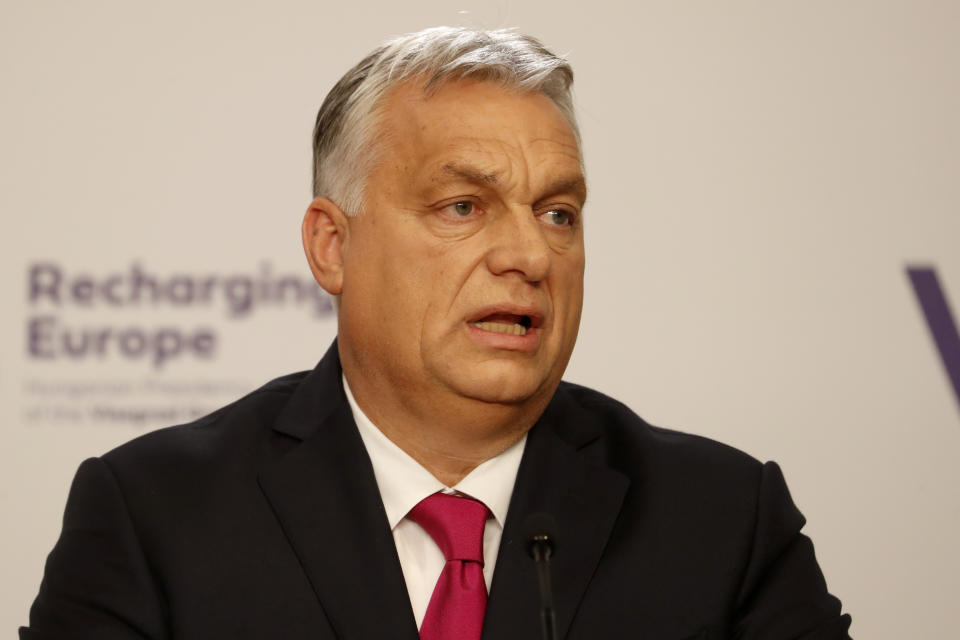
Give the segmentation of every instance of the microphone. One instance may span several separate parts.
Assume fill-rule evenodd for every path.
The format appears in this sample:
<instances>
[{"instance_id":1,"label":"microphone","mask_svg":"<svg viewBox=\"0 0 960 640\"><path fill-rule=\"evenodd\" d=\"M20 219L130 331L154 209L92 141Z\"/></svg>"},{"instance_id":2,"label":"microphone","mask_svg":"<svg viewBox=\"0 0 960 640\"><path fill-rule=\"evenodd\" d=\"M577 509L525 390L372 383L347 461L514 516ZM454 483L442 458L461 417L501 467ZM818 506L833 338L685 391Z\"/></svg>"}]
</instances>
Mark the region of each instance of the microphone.
<instances>
[{"instance_id":1,"label":"microphone","mask_svg":"<svg viewBox=\"0 0 960 640\"><path fill-rule=\"evenodd\" d=\"M551 580L550 561L556 550L556 524L554 519L550 514L539 512L528 515L523 522L522 528L527 551L533 559L537 569L541 602L541 626L544 640L556 640L556 627Z\"/></svg>"}]
</instances>

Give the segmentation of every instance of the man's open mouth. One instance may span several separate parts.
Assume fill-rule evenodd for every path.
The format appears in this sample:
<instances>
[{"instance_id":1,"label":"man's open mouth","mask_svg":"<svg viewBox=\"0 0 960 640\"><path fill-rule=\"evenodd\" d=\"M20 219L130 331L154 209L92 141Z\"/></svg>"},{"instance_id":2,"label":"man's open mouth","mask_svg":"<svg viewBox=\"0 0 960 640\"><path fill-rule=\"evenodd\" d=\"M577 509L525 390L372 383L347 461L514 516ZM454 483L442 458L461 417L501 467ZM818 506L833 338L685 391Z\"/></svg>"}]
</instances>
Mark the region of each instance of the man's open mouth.
<instances>
[{"instance_id":1,"label":"man's open mouth","mask_svg":"<svg viewBox=\"0 0 960 640\"><path fill-rule=\"evenodd\" d=\"M482 330L511 335L524 336L532 325L532 320L530 316L523 315L503 314L494 314L483 318L479 321L469 323L473 326Z\"/></svg>"}]
</instances>

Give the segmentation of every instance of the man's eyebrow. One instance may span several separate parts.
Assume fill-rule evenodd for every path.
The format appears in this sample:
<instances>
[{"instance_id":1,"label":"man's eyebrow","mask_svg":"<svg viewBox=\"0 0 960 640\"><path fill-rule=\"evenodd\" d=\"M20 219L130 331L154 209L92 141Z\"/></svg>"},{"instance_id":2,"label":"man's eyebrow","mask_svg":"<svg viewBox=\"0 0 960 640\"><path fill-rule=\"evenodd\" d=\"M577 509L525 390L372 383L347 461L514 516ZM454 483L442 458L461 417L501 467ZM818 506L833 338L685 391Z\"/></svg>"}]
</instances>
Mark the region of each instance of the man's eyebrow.
<instances>
[{"instance_id":1,"label":"man's eyebrow","mask_svg":"<svg viewBox=\"0 0 960 640\"><path fill-rule=\"evenodd\" d=\"M471 183L482 186L495 185L499 182L498 174L485 172L471 166L448 162L441 167L441 172L447 176L464 180ZM586 181L583 175L578 174L571 177L561 177L549 183L543 191L544 195L540 200L560 194L572 194L578 197L582 203L586 201L587 191Z\"/></svg>"},{"instance_id":2,"label":"man's eyebrow","mask_svg":"<svg viewBox=\"0 0 960 640\"><path fill-rule=\"evenodd\" d=\"M578 176L574 178L564 178L550 183L547 187L546 192L551 195L559 193L571 193L579 198L581 202L587 201L587 180L582 176Z\"/></svg>"},{"instance_id":3,"label":"man's eyebrow","mask_svg":"<svg viewBox=\"0 0 960 640\"><path fill-rule=\"evenodd\" d=\"M587 195L587 189L585 177L581 175L568 178L559 178L548 184L544 191L544 195L541 200L560 194L573 194L580 200L581 204L585 203Z\"/></svg>"},{"instance_id":4,"label":"man's eyebrow","mask_svg":"<svg viewBox=\"0 0 960 640\"><path fill-rule=\"evenodd\" d=\"M441 168L442 172L448 176L463 179L469 182L480 185L489 185L496 184L499 180L498 175L491 173L486 173L470 166L450 162L445 164Z\"/></svg>"}]
</instances>

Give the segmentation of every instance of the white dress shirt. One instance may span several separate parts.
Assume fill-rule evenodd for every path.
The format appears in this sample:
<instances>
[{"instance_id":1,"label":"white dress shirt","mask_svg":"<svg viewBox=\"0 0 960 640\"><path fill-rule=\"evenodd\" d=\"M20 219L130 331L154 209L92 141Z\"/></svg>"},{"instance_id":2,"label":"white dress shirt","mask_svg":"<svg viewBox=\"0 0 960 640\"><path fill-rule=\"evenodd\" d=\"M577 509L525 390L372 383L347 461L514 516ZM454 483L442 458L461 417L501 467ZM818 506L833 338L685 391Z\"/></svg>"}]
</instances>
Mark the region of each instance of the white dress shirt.
<instances>
[{"instance_id":1,"label":"white dress shirt","mask_svg":"<svg viewBox=\"0 0 960 640\"><path fill-rule=\"evenodd\" d=\"M357 404L344 377L343 385L355 421L372 464L376 480L393 535L417 626L421 625L434 588L445 564L443 553L426 531L406 515L422 499L439 491L463 494L483 502L493 515L486 522L483 539L484 577L489 592L507 511L526 440L526 436L499 455L479 465L453 487L447 487L416 461L385 436L367 417Z\"/></svg>"}]
</instances>

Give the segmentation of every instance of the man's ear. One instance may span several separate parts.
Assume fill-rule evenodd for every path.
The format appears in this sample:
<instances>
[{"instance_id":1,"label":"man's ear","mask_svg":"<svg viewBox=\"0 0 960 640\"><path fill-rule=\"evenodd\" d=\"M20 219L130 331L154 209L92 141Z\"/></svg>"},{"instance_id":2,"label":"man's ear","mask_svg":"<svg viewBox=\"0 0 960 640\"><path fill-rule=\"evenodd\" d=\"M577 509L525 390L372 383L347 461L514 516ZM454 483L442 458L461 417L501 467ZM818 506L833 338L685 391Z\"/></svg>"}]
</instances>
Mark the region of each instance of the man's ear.
<instances>
[{"instance_id":1,"label":"man's ear","mask_svg":"<svg viewBox=\"0 0 960 640\"><path fill-rule=\"evenodd\" d=\"M302 227L302 236L305 253L315 278L322 288L332 295L341 295L343 280L343 255L348 233L348 225L347 216L330 199L318 197L309 206L304 217Z\"/></svg>"}]
</instances>

